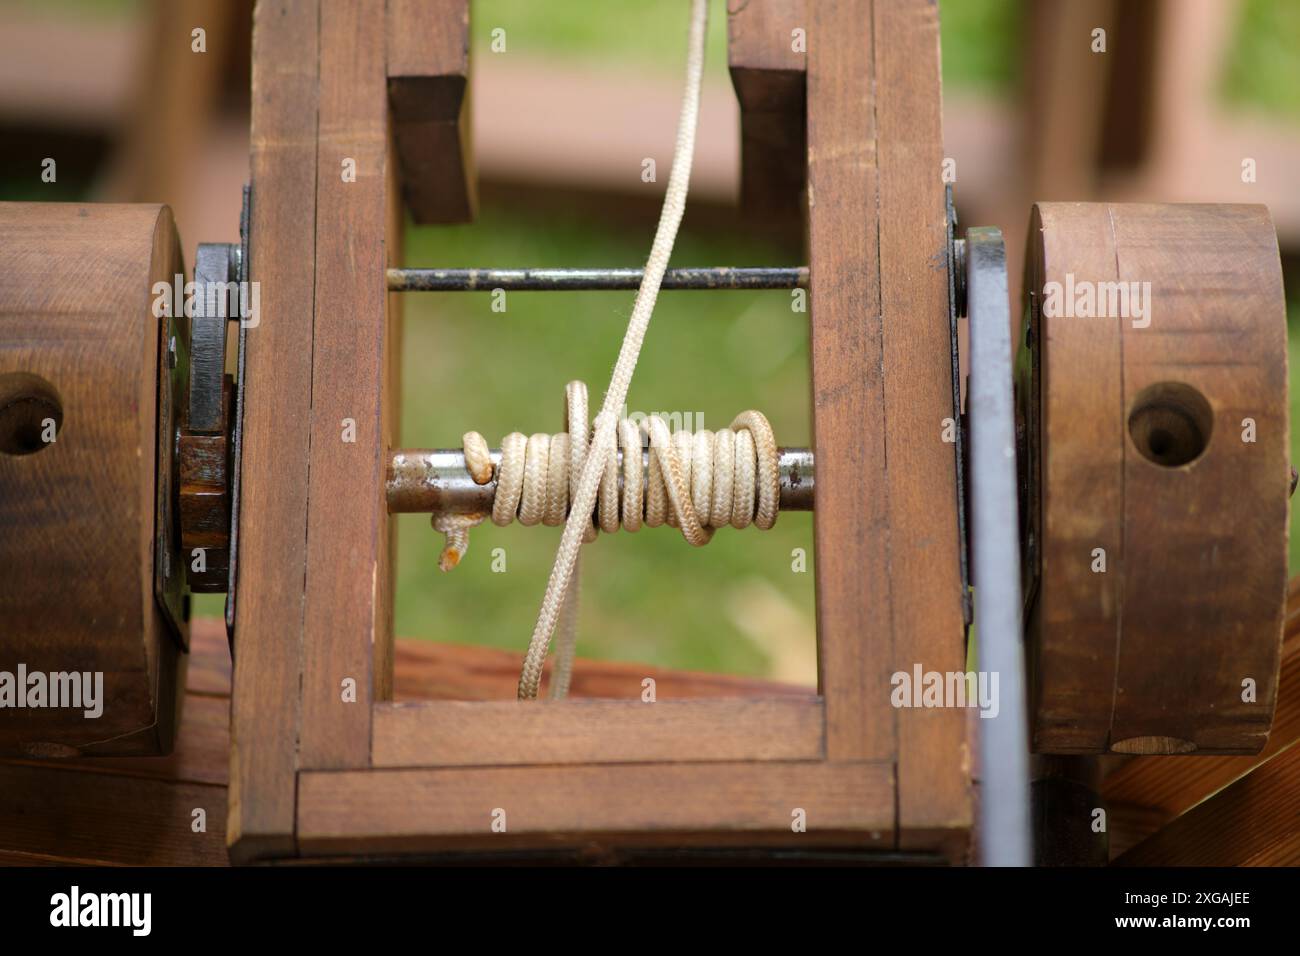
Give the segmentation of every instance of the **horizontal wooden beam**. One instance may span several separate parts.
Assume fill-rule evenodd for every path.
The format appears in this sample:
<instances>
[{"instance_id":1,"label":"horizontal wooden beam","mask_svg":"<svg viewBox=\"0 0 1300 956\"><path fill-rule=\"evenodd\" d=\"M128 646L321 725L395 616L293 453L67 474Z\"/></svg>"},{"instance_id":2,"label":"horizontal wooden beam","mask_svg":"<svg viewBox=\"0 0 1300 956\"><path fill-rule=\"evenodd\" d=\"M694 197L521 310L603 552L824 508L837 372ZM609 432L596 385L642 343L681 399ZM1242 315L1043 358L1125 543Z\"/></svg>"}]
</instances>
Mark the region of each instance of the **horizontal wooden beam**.
<instances>
[{"instance_id":1,"label":"horizontal wooden beam","mask_svg":"<svg viewBox=\"0 0 1300 956\"><path fill-rule=\"evenodd\" d=\"M299 845L304 855L414 853L462 849L511 849L591 844L684 845L853 845L892 851L895 812L893 770L889 763L758 762L701 765L657 764L431 770L307 771L299 774ZM795 831L800 809L807 832Z\"/></svg>"},{"instance_id":2,"label":"horizontal wooden beam","mask_svg":"<svg viewBox=\"0 0 1300 956\"><path fill-rule=\"evenodd\" d=\"M565 700L530 706L514 701L451 701L375 705L371 764L378 767L527 765L677 761L816 760L824 752L824 709L821 697L803 697L670 700L644 704L641 700Z\"/></svg>"}]
</instances>

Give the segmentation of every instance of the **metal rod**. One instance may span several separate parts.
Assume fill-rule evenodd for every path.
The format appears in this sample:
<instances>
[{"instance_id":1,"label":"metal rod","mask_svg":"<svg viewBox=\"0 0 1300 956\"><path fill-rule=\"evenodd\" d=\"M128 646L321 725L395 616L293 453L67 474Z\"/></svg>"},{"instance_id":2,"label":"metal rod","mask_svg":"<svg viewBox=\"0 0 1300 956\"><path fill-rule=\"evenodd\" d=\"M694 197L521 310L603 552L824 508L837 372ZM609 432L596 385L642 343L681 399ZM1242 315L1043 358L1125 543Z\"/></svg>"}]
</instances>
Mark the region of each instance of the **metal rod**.
<instances>
[{"instance_id":1,"label":"metal rod","mask_svg":"<svg viewBox=\"0 0 1300 956\"><path fill-rule=\"evenodd\" d=\"M393 452L388 465L386 487L389 513L424 513L465 514L490 512L496 492L495 478L486 485L475 484L465 467L463 451L459 449L402 449ZM778 448L780 479L780 509L790 511L812 511L814 504L814 457L811 450L798 448ZM500 463L500 450L492 449L491 454L494 467ZM648 452L643 452L643 473L648 473ZM622 453L619 451L620 491Z\"/></svg>"},{"instance_id":2,"label":"metal rod","mask_svg":"<svg viewBox=\"0 0 1300 956\"><path fill-rule=\"evenodd\" d=\"M643 269L541 269L387 269L387 286L390 291L472 292L477 291L604 291L637 290L643 277ZM662 290L741 290L806 288L808 284L808 267L799 267L679 268L666 270L661 286Z\"/></svg>"}]
</instances>

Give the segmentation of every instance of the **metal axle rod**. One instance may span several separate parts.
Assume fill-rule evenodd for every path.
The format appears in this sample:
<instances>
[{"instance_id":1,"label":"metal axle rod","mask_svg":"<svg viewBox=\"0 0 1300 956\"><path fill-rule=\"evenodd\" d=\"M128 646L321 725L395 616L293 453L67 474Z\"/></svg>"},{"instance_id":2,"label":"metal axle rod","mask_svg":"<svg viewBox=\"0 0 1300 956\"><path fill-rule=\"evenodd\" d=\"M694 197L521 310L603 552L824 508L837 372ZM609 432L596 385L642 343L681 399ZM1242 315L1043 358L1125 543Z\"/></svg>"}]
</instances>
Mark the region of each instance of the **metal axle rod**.
<instances>
[{"instance_id":1,"label":"metal axle rod","mask_svg":"<svg viewBox=\"0 0 1300 956\"><path fill-rule=\"evenodd\" d=\"M490 512L495 498L496 478L484 485L476 484L466 469L462 449L403 449L392 452L387 472L386 488L389 513L423 513L466 514ZM814 457L811 450L799 448L779 448L780 509L790 511L812 511L814 506ZM493 449L490 454L494 467L500 463L500 449ZM648 452L643 451L643 473L648 473ZM623 454L619 451L620 492Z\"/></svg>"},{"instance_id":2,"label":"metal axle rod","mask_svg":"<svg viewBox=\"0 0 1300 956\"><path fill-rule=\"evenodd\" d=\"M387 269L387 288L391 291L481 292L499 289L506 291L603 291L636 290L642 281L643 269L571 269L542 268L538 269ZM808 283L808 267L755 267L679 268L666 270L661 286L662 290L741 290L806 288Z\"/></svg>"}]
</instances>

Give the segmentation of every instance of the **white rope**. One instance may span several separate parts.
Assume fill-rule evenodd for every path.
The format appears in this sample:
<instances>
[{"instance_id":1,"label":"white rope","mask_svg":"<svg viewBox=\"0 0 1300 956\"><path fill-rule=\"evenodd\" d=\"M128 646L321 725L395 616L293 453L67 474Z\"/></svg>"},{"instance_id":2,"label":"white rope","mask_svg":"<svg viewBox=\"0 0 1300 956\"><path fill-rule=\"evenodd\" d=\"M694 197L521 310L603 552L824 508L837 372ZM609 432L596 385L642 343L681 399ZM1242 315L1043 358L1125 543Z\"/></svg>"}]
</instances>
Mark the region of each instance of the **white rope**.
<instances>
[{"instance_id":1,"label":"white rope","mask_svg":"<svg viewBox=\"0 0 1300 956\"><path fill-rule=\"evenodd\" d=\"M517 686L519 699L536 698L548 647L559 617L564 619L552 697L561 697L567 692L573 652L577 599L573 582L582 543L595 537L594 512L598 526L612 531L620 520L627 529L664 522L677 526L692 545L705 545L720 524L771 526L776 517L778 490L775 446L767 420L757 412L742 413L729 431L672 436L661 419L652 416L645 424L651 448L649 474L641 496L641 441L634 424L617 422L617 411L623 407L685 208L697 129L707 23L707 0L692 0L685 87L671 171L658 227L608 389L588 443L576 422L585 420L586 388L572 382L567 392L568 429L556 436L511 434L504 438L492 519L502 525L517 517L523 524L565 524ZM616 448L621 441L624 449L623 498L618 501ZM477 464L486 445L478 435L466 438L467 465L472 442ZM448 550L452 550L452 533L459 534L457 559L467 546L467 531L455 527L448 534Z\"/></svg>"},{"instance_id":2,"label":"white rope","mask_svg":"<svg viewBox=\"0 0 1300 956\"><path fill-rule=\"evenodd\" d=\"M741 529L752 523L764 531L774 526L779 506L779 455L771 425L761 412L750 410L737 415L728 429L671 432L660 416L650 416L639 426L627 418L618 423L619 444L609 447L602 464L593 465L601 476L584 538L590 542L599 531L612 532L666 525L680 529L687 541L697 546L707 543L715 529L729 525ZM568 432L551 435L543 433L527 438L516 432L503 438L492 516L493 523L504 527L516 520L525 525L558 524L572 515L578 498L580 476L592 451L586 422L587 392L585 384L577 380L567 385L570 412ZM486 457L486 441L475 431L464 436L467 466L472 456L471 445L481 446Z\"/></svg>"},{"instance_id":3,"label":"white rope","mask_svg":"<svg viewBox=\"0 0 1300 956\"><path fill-rule=\"evenodd\" d=\"M627 328L600 413L596 416L593 442L579 479L573 508L567 520L527 652L518 688L519 699L535 699L546 651L577 562L579 548L586 533L609 451L613 446L618 410L624 406L639 354L684 211L693 157L703 70L708 0L692 0L685 90L672 165L661 216Z\"/></svg>"},{"instance_id":4,"label":"white rope","mask_svg":"<svg viewBox=\"0 0 1300 956\"><path fill-rule=\"evenodd\" d=\"M722 526L772 528L779 510L779 455L771 425L762 413L751 410L738 414L728 429L670 433L662 418L653 415L638 426L628 418L617 423L618 445L609 447L602 462L596 459L587 425L588 394L585 384L575 380L566 387L566 432L552 435L511 433L503 439L491 520L502 527L517 519L524 525L572 523L581 488L578 481L590 464L599 476L595 502L587 508L583 540L593 540L598 533L667 525L678 528L689 543L700 547L711 539L715 529ZM573 581L561 601L557 627L557 660L549 695L556 700L567 695L576 640L578 592L576 561ZM486 442L478 432L469 432L462 439L467 467L481 485L493 475ZM477 524L484 516L449 516L448 549L455 531L464 534L462 553L469 545L460 525ZM539 652L538 674L547 648L542 644ZM618 453L622 451L621 488Z\"/></svg>"}]
</instances>

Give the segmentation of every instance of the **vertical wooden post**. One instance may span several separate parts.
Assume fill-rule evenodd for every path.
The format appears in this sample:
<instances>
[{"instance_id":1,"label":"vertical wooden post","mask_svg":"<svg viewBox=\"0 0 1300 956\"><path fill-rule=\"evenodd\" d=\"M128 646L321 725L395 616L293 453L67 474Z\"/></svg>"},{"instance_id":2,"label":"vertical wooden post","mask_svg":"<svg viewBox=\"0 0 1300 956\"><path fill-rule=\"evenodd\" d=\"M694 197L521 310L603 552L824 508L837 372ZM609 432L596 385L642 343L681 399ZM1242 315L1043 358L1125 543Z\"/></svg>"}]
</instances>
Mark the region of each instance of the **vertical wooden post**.
<instances>
[{"instance_id":1,"label":"vertical wooden post","mask_svg":"<svg viewBox=\"0 0 1300 956\"><path fill-rule=\"evenodd\" d=\"M881 305L884 336L886 447L890 535L890 574L895 671L923 670L946 673L967 669L957 506L955 444L944 441L945 420L958 416L953 404L948 286L946 193L942 177L943 146L938 6L923 0L874 0L876 119L878 126ZM901 847L932 846L948 832L961 844L971 817L965 711L953 707L904 709L899 713L898 746L899 831Z\"/></svg>"},{"instance_id":2,"label":"vertical wooden post","mask_svg":"<svg viewBox=\"0 0 1300 956\"><path fill-rule=\"evenodd\" d=\"M965 670L954 445L944 441L945 420L955 417L951 381L937 15L934 5L915 0L829 0L810 5L808 80L809 221L814 435L819 470L815 522L820 668L827 713L827 757L836 760L890 759L896 763L899 846L906 848L956 839L949 852L960 856L971 817L965 712L957 709L895 709L890 700L894 672Z\"/></svg>"},{"instance_id":3,"label":"vertical wooden post","mask_svg":"<svg viewBox=\"0 0 1300 956\"><path fill-rule=\"evenodd\" d=\"M312 395L305 633L300 768L305 769L357 767L369 760L371 705L376 689L383 693L391 650L391 573L384 482L393 396L386 394L392 336L388 330L385 270L389 204L387 154L388 140L384 0L360 0L354 3L325 3L321 10L320 122L317 187L315 322L312 361Z\"/></svg>"},{"instance_id":4,"label":"vertical wooden post","mask_svg":"<svg viewBox=\"0 0 1300 956\"><path fill-rule=\"evenodd\" d=\"M235 657L231 717L231 771L228 838L234 860L295 853L295 806L308 501L308 430L310 419L316 206L319 3L315 0L261 0L255 12L252 65L250 280L260 284L261 310L259 326L247 330L246 403L244 418Z\"/></svg>"},{"instance_id":5,"label":"vertical wooden post","mask_svg":"<svg viewBox=\"0 0 1300 956\"><path fill-rule=\"evenodd\" d=\"M826 700L827 756L833 760L893 760L896 754L895 714L889 705L889 675L893 658L889 564L890 531L886 479L884 349L880 304L877 139L871 6L854 0L831 0L813 5L808 58L808 195L814 447L818 458L817 502L814 516L820 686Z\"/></svg>"}]
</instances>

